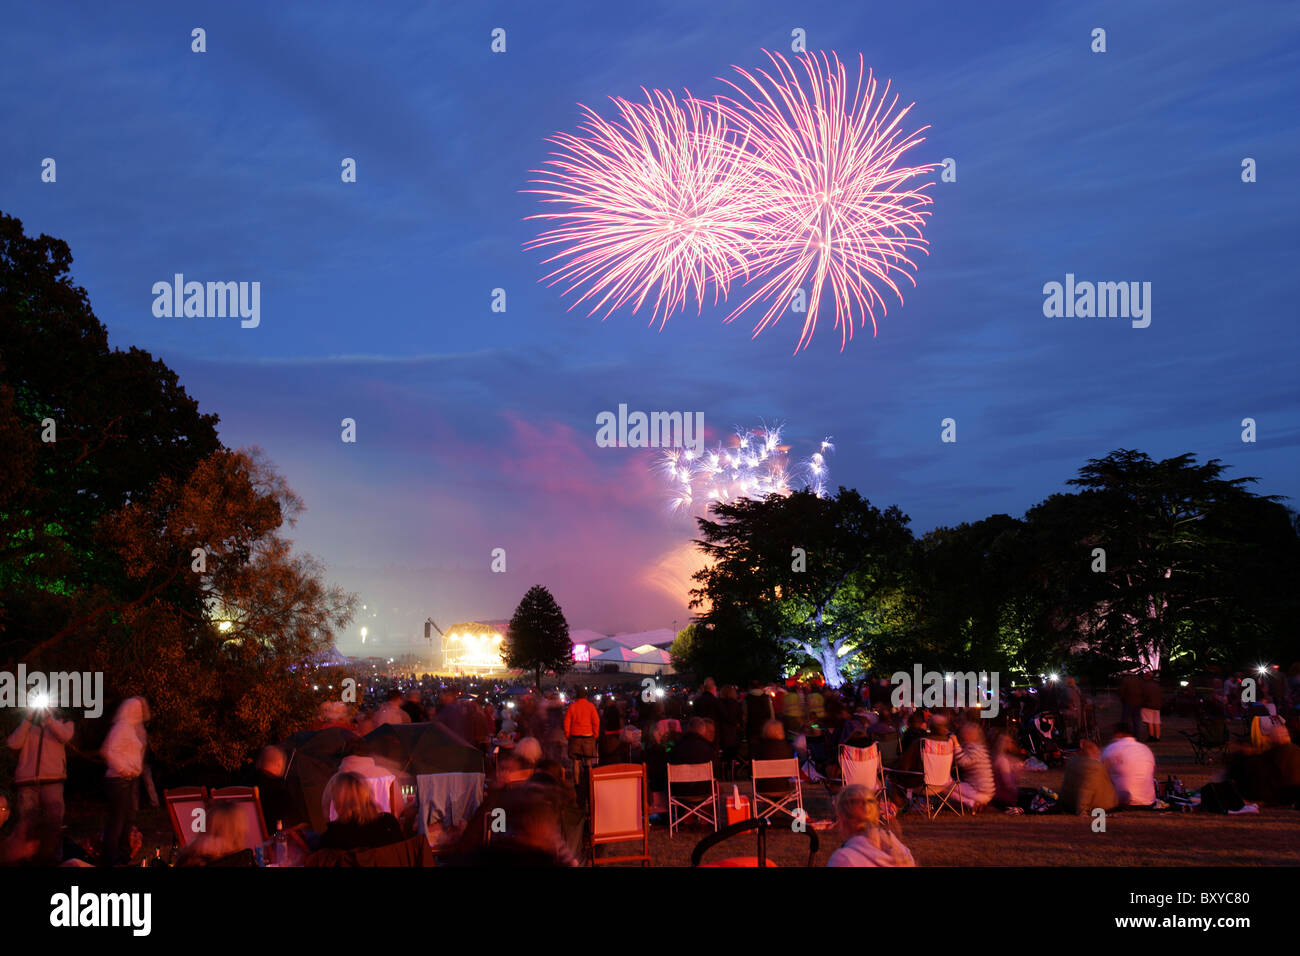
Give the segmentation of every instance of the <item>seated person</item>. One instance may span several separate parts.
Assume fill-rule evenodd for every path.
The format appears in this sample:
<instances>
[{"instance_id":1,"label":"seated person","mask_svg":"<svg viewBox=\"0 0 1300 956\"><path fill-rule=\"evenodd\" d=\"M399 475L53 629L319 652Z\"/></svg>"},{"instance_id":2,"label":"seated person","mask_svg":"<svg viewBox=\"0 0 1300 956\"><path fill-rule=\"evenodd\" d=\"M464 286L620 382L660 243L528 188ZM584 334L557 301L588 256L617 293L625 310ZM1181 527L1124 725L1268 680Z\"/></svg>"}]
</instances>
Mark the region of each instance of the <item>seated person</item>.
<instances>
[{"instance_id":1,"label":"seated person","mask_svg":"<svg viewBox=\"0 0 1300 956\"><path fill-rule=\"evenodd\" d=\"M1255 802L1290 806L1300 800L1300 748L1292 742L1289 730L1282 724L1275 724L1270 729L1267 748L1256 752L1244 752L1233 757L1228 766L1228 779L1235 783L1244 800Z\"/></svg>"},{"instance_id":2,"label":"seated person","mask_svg":"<svg viewBox=\"0 0 1300 956\"><path fill-rule=\"evenodd\" d=\"M922 772L921 747L921 740L950 741L955 745L956 741L949 729L947 717L941 714L935 714L931 717L928 729L925 733L912 736L897 764L896 769L902 773L913 773L918 775Z\"/></svg>"},{"instance_id":3,"label":"seated person","mask_svg":"<svg viewBox=\"0 0 1300 956\"><path fill-rule=\"evenodd\" d=\"M580 855L585 837L585 815L578 805L573 784L569 781L563 766L558 761L544 760L538 764L536 771L529 780L529 785L549 790L552 795L552 801L557 810L563 840L575 858Z\"/></svg>"},{"instance_id":4,"label":"seated person","mask_svg":"<svg viewBox=\"0 0 1300 956\"><path fill-rule=\"evenodd\" d=\"M994 805L1007 809L1020 806L1021 794L1018 779L1018 770L1021 762L1019 750L1011 736L1004 732L998 735L994 746L993 767L995 782Z\"/></svg>"},{"instance_id":5,"label":"seated person","mask_svg":"<svg viewBox=\"0 0 1300 956\"><path fill-rule=\"evenodd\" d=\"M346 850L376 848L400 842L404 839L399 823L391 813L381 812L365 779L356 773L342 772L332 777L325 789L322 802L327 815L331 803L337 815L335 819L330 821L321 837L319 849L333 849Z\"/></svg>"},{"instance_id":6,"label":"seated person","mask_svg":"<svg viewBox=\"0 0 1300 956\"><path fill-rule=\"evenodd\" d=\"M911 854L895 833L881 824L878 799L870 789L861 785L851 785L843 788L835 800L836 824L843 843L831 856L827 865L831 867L914 867L915 862Z\"/></svg>"},{"instance_id":7,"label":"seated person","mask_svg":"<svg viewBox=\"0 0 1300 956\"><path fill-rule=\"evenodd\" d=\"M1126 725L1117 725L1113 731L1111 741L1101 753L1100 758L1105 767L1116 792L1117 807L1153 807L1157 803L1154 783L1155 757L1150 748L1135 739Z\"/></svg>"},{"instance_id":8,"label":"seated person","mask_svg":"<svg viewBox=\"0 0 1300 956\"><path fill-rule=\"evenodd\" d=\"M309 823L290 793L284 778L287 765L287 758L283 750L275 746L267 746L259 753L254 772L249 778L248 785L257 787L259 800L267 826L273 832L281 821L286 830L304 827Z\"/></svg>"},{"instance_id":9,"label":"seated person","mask_svg":"<svg viewBox=\"0 0 1300 956\"><path fill-rule=\"evenodd\" d=\"M992 764L985 741L984 733L978 718L961 726L960 743L956 753L956 760L960 770L959 774L961 779L956 788L956 797L967 809L979 809L992 801L995 795L996 787Z\"/></svg>"},{"instance_id":10,"label":"seated person","mask_svg":"<svg viewBox=\"0 0 1300 956\"><path fill-rule=\"evenodd\" d=\"M506 812L500 817L505 827L503 832L493 834L491 839L454 860L455 864L475 867L544 868L578 865L565 839L561 813L553 787L531 783L510 789L502 794L501 808Z\"/></svg>"},{"instance_id":11,"label":"seated person","mask_svg":"<svg viewBox=\"0 0 1300 956\"><path fill-rule=\"evenodd\" d=\"M923 711L918 710L912 712L907 719L907 725L901 736L900 743L901 751L905 753L911 749L911 745L917 740L927 736L927 728L925 715Z\"/></svg>"},{"instance_id":12,"label":"seated person","mask_svg":"<svg viewBox=\"0 0 1300 956\"><path fill-rule=\"evenodd\" d=\"M786 738L784 724L780 721L774 719L766 722L763 727L760 738L753 746L751 756L752 760L770 760L787 759L794 756L793 746ZM755 782L757 792L768 798L779 798L790 791L789 777L780 778L758 778Z\"/></svg>"},{"instance_id":13,"label":"seated person","mask_svg":"<svg viewBox=\"0 0 1300 956\"><path fill-rule=\"evenodd\" d=\"M667 761L669 765L713 764L717 755L713 740L712 722L704 718L694 717L688 723L686 731L668 756ZM698 797L707 796L711 791L710 784L703 782L675 784L673 791L674 797Z\"/></svg>"},{"instance_id":14,"label":"seated person","mask_svg":"<svg viewBox=\"0 0 1300 956\"><path fill-rule=\"evenodd\" d=\"M206 811L206 829L180 852L177 861L177 866L255 866L254 853L246 848L249 836L246 816L237 805L224 801L216 801L208 804Z\"/></svg>"},{"instance_id":15,"label":"seated person","mask_svg":"<svg viewBox=\"0 0 1300 956\"><path fill-rule=\"evenodd\" d=\"M644 749L644 763L646 767L648 792L652 794L667 792L667 769L669 752L666 743L668 731L667 722L662 720L655 723L652 729L650 745Z\"/></svg>"},{"instance_id":16,"label":"seated person","mask_svg":"<svg viewBox=\"0 0 1300 956\"><path fill-rule=\"evenodd\" d=\"M1079 752L1066 763L1059 801L1060 808L1065 812L1082 815L1090 815L1094 809L1112 810L1120 803L1115 788L1101 758L1101 751L1095 742L1084 738L1079 744Z\"/></svg>"}]
</instances>

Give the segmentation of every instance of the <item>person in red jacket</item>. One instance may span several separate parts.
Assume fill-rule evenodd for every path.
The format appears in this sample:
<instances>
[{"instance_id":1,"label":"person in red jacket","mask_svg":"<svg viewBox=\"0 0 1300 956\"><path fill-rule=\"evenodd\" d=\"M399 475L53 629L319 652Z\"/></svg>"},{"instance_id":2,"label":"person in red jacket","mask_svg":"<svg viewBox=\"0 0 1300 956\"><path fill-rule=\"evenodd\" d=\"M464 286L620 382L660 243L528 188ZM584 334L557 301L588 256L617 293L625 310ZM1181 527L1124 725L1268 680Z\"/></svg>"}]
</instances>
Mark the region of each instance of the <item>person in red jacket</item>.
<instances>
[{"instance_id":1,"label":"person in red jacket","mask_svg":"<svg viewBox=\"0 0 1300 956\"><path fill-rule=\"evenodd\" d=\"M577 693L565 713L563 726L569 745L569 754L574 763L574 775L580 800L586 797L586 768L598 755L597 743L600 725L599 713L584 689Z\"/></svg>"}]
</instances>

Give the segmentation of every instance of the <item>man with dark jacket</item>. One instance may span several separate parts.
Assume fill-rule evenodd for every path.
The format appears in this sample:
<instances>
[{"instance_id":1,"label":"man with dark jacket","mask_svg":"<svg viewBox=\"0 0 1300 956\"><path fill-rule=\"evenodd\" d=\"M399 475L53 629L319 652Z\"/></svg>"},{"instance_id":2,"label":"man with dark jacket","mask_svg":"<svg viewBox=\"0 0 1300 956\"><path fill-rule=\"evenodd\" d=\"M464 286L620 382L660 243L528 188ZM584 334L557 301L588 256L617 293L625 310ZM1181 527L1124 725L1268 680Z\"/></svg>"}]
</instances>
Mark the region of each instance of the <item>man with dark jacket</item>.
<instances>
[{"instance_id":1,"label":"man with dark jacket","mask_svg":"<svg viewBox=\"0 0 1300 956\"><path fill-rule=\"evenodd\" d=\"M727 685L718 701L718 714L716 718L717 742L719 748L723 774L726 780L733 780L734 765L739 755L743 717L743 710L736 687Z\"/></svg>"},{"instance_id":2,"label":"man with dark jacket","mask_svg":"<svg viewBox=\"0 0 1300 956\"><path fill-rule=\"evenodd\" d=\"M1137 674L1128 674L1121 679L1118 690L1118 694L1121 705L1121 722L1129 728L1131 734L1135 740L1141 740L1141 712L1144 696L1144 684L1142 678Z\"/></svg>"},{"instance_id":3,"label":"man with dark jacket","mask_svg":"<svg viewBox=\"0 0 1300 956\"><path fill-rule=\"evenodd\" d=\"M716 682L710 677L705 680L700 693L695 700L692 715L703 719L712 720L716 723L718 711L718 698L716 694Z\"/></svg>"}]
</instances>

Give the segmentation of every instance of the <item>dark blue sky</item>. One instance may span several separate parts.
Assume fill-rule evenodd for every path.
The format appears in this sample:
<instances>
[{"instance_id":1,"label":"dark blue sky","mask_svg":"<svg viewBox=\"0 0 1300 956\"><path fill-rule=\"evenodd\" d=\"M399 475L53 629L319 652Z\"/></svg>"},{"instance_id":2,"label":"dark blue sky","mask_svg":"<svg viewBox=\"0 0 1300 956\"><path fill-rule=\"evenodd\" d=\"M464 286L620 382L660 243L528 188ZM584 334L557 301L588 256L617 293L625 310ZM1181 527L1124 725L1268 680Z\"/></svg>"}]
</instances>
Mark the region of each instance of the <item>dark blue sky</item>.
<instances>
[{"instance_id":1,"label":"dark blue sky","mask_svg":"<svg viewBox=\"0 0 1300 956\"><path fill-rule=\"evenodd\" d=\"M1190 451L1260 477L1259 492L1300 497L1296 230L1300 217L1300 5L1283 2L797 4L690 0L663 4L301 4L289 12L261 4L145 5L88 13L81 4L45 3L8 11L0 45L5 135L0 138L0 208L72 246L75 273L117 347L143 346L173 365L231 446L261 445L309 506L293 537L368 605L363 619L384 649L403 650L423 619L505 618L530 584L547 583L576 627L627 631L683 623L690 520L668 514L647 451L596 448L595 415L618 408L702 411L712 437L775 419L799 453L832 435L831 480L910 513L915 531L1027 508L1063 486L1085 460L1127 446L1161 458ZM535 235L535 199L519 192L548 152L547 135L576 126L579 101L608 112L608 95L636 98L643 87L713 95L734 66L762 67L764 47L788 52L793 28L805 29L809 48L865 61L915 107L909 119L930 129L911 161L957 160L958 182L937 184L917 288L842 352L829 323L798 357L793 316L752 341L745 321L723 325L724 309L676 315L661 333L626 309L603 322L572 311L522 244ZM242 330L237 319L154 318L151 285L180 271L190 279L261 281L261 327ZM1043 317L1043 284L1069 274L1088 280L1152 282L1152 323ZM507 574L487 571L493 547L507 549ZM942 418L958 420L958 443L939 443ZM358 160L358 183L340 182L342 158ZM358 443L340 442L342 418L358 421ZM507 29L507 53L489 51L492 28ZM207 53L190 52L191 28L207 30ZM45 156L57 159L58 183L39 181ZM1242 418L1258 421L1259 442L1240 441ZM1241 182L1242 158L1257 160L1259 182ZM1107 53L1090 52L1094 27L1107 30ZM507 289L507 313L489 310L496 287Z\"/></svg>"}]
</instances>

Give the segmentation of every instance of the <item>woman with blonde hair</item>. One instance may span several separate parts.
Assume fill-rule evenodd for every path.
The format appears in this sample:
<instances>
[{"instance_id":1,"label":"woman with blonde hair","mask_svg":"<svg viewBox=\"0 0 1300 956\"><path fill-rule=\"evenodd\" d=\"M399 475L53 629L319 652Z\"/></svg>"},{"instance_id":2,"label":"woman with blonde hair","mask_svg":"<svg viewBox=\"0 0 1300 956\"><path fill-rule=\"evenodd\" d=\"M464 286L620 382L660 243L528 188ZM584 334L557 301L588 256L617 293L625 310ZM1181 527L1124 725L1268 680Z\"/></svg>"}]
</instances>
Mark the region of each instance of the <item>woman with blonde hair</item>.
<instances>
[{"instance_id":1,"label":"woman with blonde hair","mask_svg":"<svg viewBox=\"0 0 1300 956\"><path fill-rule=\"evenodd\" d=\"M214 802L206 807L204 831L180 852L177 862L177 866L204 866L245 851L249 846L247 819L243 812L234 804L223 802Z\"/></svg>"},{"instance_id":2,"label":"woman with blonde hair","mask_svg":"<svg viewBox=\"0 0 1300 956\"><path fill-rule=\"evenodd\" d=\"M878 797L864 785L851 785L843 788L835 800L836 821L839 833L844 842L832 855L828 863L830 867L912 867L916 865L910 852L895 833L881 824Z\"/></svg>"},{"instance_id":3,"label":"woman with blonde hair","mask_svg":"<svg viewBox=\"0 0 1300 956\"><path fill-rule=\"evenodd\" d=\"M321 838L319 848L348 850L386 846L400 842L404 839L399 823L392 814L381 811L365 778L357 773L343 772L334 775L327 784L321 801L327 817L333 815Z\"/></svg>"}]
</instances>

